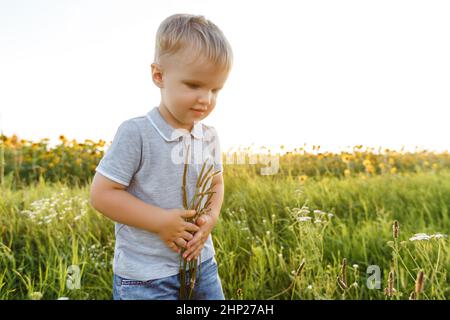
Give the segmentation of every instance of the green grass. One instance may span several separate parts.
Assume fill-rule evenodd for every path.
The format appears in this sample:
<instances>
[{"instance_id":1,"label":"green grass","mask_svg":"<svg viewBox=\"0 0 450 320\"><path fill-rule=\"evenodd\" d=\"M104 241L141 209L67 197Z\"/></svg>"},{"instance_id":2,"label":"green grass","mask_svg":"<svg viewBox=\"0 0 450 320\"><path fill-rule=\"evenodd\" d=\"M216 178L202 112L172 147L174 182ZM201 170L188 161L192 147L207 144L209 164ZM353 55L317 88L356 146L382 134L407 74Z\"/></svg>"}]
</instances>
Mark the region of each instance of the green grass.
<instances>
[{"instance_id":1,"label":"green grass","mask_svg":"<svg viewBox=\"0 0 450 320\"><path fill-rule=\"evenodd\" d=\"M383 299L389 271L395 269L395 288L399 290L393 299L407 299L414 288L415 277L420 269L425 272L425 287L420 299L448 299L450 295L448 275L450 264L448 238L425 241L408 241L416 233L449 233L450 183L450 171L422 172L404 175L387 174L344 178L328 177L309 179L303 182L289 175L260 176L242 166L225 166L225 199L220 218L213 235L224 293L227 299ZM112 262L114 247L114 224L90 207L88 202L89 186L69 187L61 183L47 183L41 179L39 183L20 189L11 187L10 181L6 180L1 190L0 205L0 299L25 299L42 294L42 299L56 299L63 296L72 299L112 299ZM381 271L381 289L368 289L366 268L371 265L378 265ZM348 288L344 290L338 286L337 277L342 275L341 264L344 257L347 263L346 274ZM74 289L69 272L71 266L81 276L80 289ZM395 219L400 223L400 237L394 242L391 225ZM312 221L298 221L302 207L308 207ZM321 214L313 214L314 209L323 211L322 223L313 223ZM304 258L305 264L300 273L295 273Z\"/></svg>"}]
</instances>

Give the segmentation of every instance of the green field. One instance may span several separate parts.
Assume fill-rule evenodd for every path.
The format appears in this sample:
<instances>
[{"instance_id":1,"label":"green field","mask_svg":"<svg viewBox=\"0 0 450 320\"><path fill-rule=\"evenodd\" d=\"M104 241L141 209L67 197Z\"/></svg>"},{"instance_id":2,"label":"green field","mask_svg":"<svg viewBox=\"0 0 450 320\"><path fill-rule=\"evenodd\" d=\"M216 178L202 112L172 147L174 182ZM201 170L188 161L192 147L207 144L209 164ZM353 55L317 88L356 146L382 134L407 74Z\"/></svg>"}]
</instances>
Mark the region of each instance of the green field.
<instances>
[{"instance_id":1,"label":"green field","mask_svg":"<svg viewBox=\"0 0 450 320\"><path fill-rule=\"evenodd\" d=\"M227 299L408 299L415 288L418 271L424 271L424 283L416 299L449 299L450 285L448 278L450 266L448 233L450 229L449 213L450 203L450 169L411 172L340 176L319 176L301 180L285 166L280 174L272 176L262 176L248 166L228 165L224 170L226 193L220 219L213 234L222 285ZM61 297L72 299L112 299L112 262L114 246L113 222L104 217L89 205L89 184L76 185L47 181L42 177L36 182L16 189L13 175L7 175L2 184L0 202L0 299L57 299ZM380 271L380 288L375 287L375 272L366 273L368 266L378 266ZM393 237L393 220L399 223L398 240ZM392 289L385 291L391 269L393 274ZM78 274L79 284L71 280L73 272ZM415 241L409 239L418 233L426 233Z\"/></svg>"}]
</instances>

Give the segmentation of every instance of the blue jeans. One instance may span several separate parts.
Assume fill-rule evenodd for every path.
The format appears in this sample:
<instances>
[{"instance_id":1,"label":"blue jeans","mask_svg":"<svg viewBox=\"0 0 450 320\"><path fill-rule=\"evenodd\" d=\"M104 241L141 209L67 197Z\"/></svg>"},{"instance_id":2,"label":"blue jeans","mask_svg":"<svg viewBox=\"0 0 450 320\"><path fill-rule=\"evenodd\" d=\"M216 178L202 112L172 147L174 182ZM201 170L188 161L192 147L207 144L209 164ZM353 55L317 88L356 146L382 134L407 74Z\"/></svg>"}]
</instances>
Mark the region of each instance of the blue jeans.
<instances>
[{"instance_id":1,"label":"blue jeans","mask_svg":"<svg viewBox=\"0 0 450 320\"><path fill-rule=\"evenodd\" d=\"M179 300L180 284L179 274L167 277L145 281L139 281L131 279L126 279L114 274L113 285L113 296L114 300ZM196 283L192 299L197 300L225 300L223 292L220 278L218 274L217 264L213 257L201 263L200 277L197 268ZM190 272L187 270L187 279L190 279Z\"/></svg>"}]
</instances>

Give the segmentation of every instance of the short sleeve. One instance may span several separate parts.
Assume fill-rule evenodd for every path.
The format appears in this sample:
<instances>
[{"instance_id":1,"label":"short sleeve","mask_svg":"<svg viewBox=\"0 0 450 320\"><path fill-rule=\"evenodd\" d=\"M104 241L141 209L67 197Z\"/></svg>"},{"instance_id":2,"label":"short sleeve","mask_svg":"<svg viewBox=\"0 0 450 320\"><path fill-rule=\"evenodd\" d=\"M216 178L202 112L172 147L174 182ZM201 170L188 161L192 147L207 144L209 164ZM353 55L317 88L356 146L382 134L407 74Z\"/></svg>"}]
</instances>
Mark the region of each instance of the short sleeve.
<instances>
[{"instance_id":1,"label":"short sleeve","mask_svg":"<svg viewBox=\"0 0 450 320\"><path fill-rule=\"evenodd\" d=\"M129 120L127 120L120 125L113 139L112 143L97 166L96 171L106 177L116 182L129 187L130 182L140 165L142 149L142 140L139 129L135 123Z\"/></svg>"}]
</instances>

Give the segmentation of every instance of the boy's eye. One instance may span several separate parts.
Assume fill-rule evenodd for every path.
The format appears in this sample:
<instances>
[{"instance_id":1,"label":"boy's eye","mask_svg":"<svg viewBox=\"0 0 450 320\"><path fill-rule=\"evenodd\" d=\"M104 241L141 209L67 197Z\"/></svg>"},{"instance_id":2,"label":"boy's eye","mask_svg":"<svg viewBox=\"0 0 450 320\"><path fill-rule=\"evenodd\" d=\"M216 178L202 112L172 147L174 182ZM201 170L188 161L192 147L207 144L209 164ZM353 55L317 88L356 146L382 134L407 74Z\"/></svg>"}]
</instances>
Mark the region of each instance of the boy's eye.
<instances>
[{"instance_id":1,"label":"boy's eye","mask_svg":"<svg viewBox=\"0 0 450 320\"><path fill-rule=\"evenodd\" d=\"M185 83L189 88L193 89L197 89L201 87L200 85L189 83ZM214 89L211 91L215 94L219 92L221 90L219 89Z\"/></svg>"}]
</instances>

